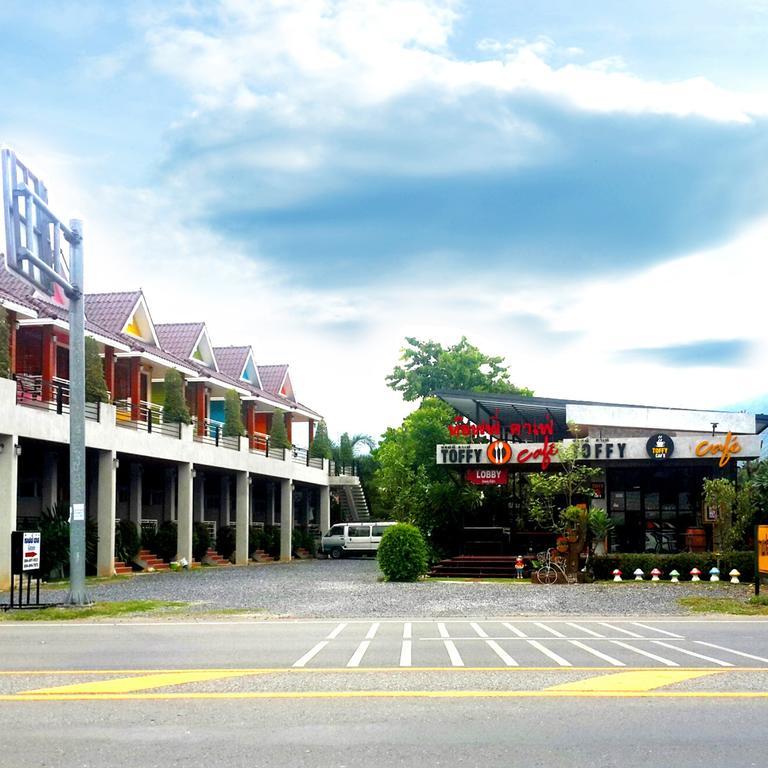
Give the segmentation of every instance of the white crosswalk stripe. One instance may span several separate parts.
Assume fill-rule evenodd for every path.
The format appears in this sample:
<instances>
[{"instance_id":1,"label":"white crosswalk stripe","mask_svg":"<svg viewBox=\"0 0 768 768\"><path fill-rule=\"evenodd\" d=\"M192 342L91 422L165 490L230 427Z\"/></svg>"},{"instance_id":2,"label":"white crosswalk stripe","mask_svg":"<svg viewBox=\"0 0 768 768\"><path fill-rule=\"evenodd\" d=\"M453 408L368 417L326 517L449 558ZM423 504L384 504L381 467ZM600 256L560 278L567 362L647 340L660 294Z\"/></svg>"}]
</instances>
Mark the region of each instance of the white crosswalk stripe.
<instances>
[{"instance_id":1,"label":"white crosswalk stripe","mask_svg":"<svg viewBox=\"0 0 768 768\"><path fill-rule=\"evenodd\" d=\"M680 665L675 662L652 653L648 651L631 645L619 640L611 640L612 643L628 650L659 662L667 666L671 666L676 667Z\"/></svg>"},{"instance_id":2,"label":"white crosswalk stripe","mask_svg":"<svg viewBox=\"0 0 768 768\"><path fill-rule=\"evenodd\" d=\"M766 663L768 663L768 658L762 657L728 648L703 641L694 641L695 643L727 652L743 657L748 658Z\"/></svg>"},{"instance_id":3,"label":"white crosswalk stripe","mask_svg":"<svg viewBox=\"0 0 768 768\"><path fill-rule=\"evenodd\" d=\"M526 640L529 644L554 661L559 665L565 667L569 667L573 665L571 663L548 648L538 641L531 639Z\"/></svg>"},{"instance_id":4,"label":"white crosswalk stripe","mask_svg":"<svg viewBox=\"0 0 768 768\"><path fill-rule=\"evenodd\" d=\"M549 626L549 625L538 622L534 622L535 626L536 626L550 633L556 637L561 638L565 638L566 636L557 630Z\"/></svg>"},{"instance_id":5,"label":"white crosswalk stripe","mask_svg":"<svg viewBox=\"0 0 768 768\"><path fill-rule=\"evenodd\" d=\"M577 640L570 640L569 642L573 645L599 658L600 658L614 666L627 666L622 662Z\"/></svg>"},{"instance_id":6,"label":"white crosswalk stripe","mask_svg":"<svg viewBox=\"0 0 768 768\"><path fill-rule=\"evenodd\" d=\"M576 623L568 622L566 624L571 627L586 634L590 635L597 638L603 638L606 636L586 627Z\"/></svg>"},{"instance_id":7,"label":"white crosswalk stripe","mask_svg":"<svg viewBox=\"0 0 768 768\"><path fill-rule=\"evenodd\" d=\"M452 666L457 667L461 667L465 665L453 641L446 639L444 641L444 645L449 656Z\"/></svg>"},{"instance_id":8,"label":"white crosswalk stripe","mask_svg":"<svg viewBox=\"0 0 768 768\"><path fill-rule=\"evenodd\" d=\"M496 641L490 639L485 642L498 656L507 666L518 666L518 664Z\"/></svg>"},{"instance_id":9,"label":"white crosswalk stripe","mask_svg":"<svg viewBox=\"0 0 768 768\"><path fill-rule=\"evenodd\" d=\"M346 667L358 667L370 645L371 641L366 639L361 642L348 662Z\"/></svg>"},{"instance_id":10,"label":"white crosswalk stripe","mask_svg":"<svg viewBox=\"0 0 768 768\"><path fill-rule=\"evenodd\" d=\"M527 636L526 634L511 624L509 623L502 623L503 626L510 631L515 635L520 638L526 638Z\"/></svg>"},{"instance_id":11,"label":"white crosswalk stripe","mask_svg":"<svg viewBox=\"0 0 768 768\"><path fill-rule=\"evenodd\" d=\"M633 625L641 628L669 636L678 639L683 639L683 636L662 629L641 623L637 622L632 622Z\"/></svg>"},{"instance_id":12,"label":"white crosswalk stripe","mask_svg":"<svg viewBox=\"0 0 768 768\"><path fill-rule=\"evenodd\" d=\"M718 665L718 666L729 667L733 666L733 664L708 656L704 655L685 649L684 649L661 640L652 640L653 643L687 655L699 658Z\"/></svg>"},{"instance_id":13,"label":"white crosswalk stripe","mask_svg":"<svg viewBox=\"0 0 768 768\"><path fill-rule=\"evenodd\" d=\"M472 627L479 637L486 638L489 636L476 622L471 622L470 625Z\"/></svg>"},{"instance_id":14,"label":"white crosswalk stripe","mask_svg":"<svg viewBox=\"0 0 768 768\"><path fill-rule=\"evenodd\" d=\"M637 633L608 623L600 622L600 625L611 630L636 638L643 638L643 635Z\"/></svg>"}]
</instances>

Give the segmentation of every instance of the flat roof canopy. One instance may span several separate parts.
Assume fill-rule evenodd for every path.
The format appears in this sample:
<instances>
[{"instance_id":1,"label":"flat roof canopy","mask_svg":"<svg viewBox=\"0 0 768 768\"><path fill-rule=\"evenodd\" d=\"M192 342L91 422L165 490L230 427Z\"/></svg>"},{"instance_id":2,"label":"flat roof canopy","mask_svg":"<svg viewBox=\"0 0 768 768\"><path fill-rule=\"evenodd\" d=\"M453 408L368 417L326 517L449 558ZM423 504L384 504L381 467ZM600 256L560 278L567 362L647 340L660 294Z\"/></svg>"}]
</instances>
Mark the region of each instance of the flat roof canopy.
<instances>
[{"instance_id":1,"label":"flat roof canopy","mask_svg":"<svg viewBox=\"0 0 768 768\"><path fill-rule=\"evenodd\" d=\"M699 409L671 409L658 406L642 406L635 404L625 404L526 396L508 394L482 393L467 391L442 390L434 394L453 407L457 412L476 424L489 421L493 417L498 417L503 427L512 423L523 422L544 422L550 417L555 425L555 440L569 436L567 424L567 405L581 405L603 407L668 411L672 410L696 413L708 413ZM760 433L768 427L768 415L760 414L755 416L756 433Z\"/></svg>"}]
</instances>

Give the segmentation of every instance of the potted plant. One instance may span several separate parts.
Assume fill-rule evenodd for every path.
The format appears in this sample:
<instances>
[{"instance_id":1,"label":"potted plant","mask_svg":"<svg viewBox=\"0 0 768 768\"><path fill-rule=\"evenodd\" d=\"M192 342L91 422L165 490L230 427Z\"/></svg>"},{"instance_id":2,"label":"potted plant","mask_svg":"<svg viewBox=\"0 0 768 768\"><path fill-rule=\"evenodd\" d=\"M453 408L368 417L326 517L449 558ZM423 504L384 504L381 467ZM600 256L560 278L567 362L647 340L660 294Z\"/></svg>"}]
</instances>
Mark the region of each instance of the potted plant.
<instances>
[{"instance_id":1,"label":"potted plant","mask_svg":"<svg viewBox=\"0 0 768 768\"><path fill-rule=\"evenodd\" d=\"M594 542L594 554L598 556L607 554L607 538L614 525L606 511L600 508L594 508L589 511L588 520L588 526Z\"/></svg>"}]
</instances>

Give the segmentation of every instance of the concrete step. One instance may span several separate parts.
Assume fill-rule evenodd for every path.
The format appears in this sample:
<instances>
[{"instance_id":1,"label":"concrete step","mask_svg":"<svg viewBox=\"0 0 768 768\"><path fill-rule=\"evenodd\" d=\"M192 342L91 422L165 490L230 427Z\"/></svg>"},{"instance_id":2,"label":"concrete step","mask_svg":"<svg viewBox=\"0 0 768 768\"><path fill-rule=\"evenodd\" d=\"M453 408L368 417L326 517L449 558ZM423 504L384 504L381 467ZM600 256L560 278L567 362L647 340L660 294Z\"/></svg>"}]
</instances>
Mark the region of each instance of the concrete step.
<instances>
[{"instance_id":1,"label":"concrete step","mask_svg":"<svg viewBox=\"0 0 768 768\"><path fill-rule=\"evenodd\" d=\"M133 568L128 564L122 561L116 560L114 562L114 570L116 575L133 574Z\"/></svg>"},{"instance_id":2,"label":"concrete step","mask_svg":"<svg viewBox=\"0 0 768 768\"><path fill-rule=\"evenodd\" d=\"M205 557L203 558L204 562L208 564L212 564L218 566L227 566L232 565L228 559L222 557L216 550L209 548L206 553Z\"/></svg>"},{"instance_id":3,"label":"concrete step","mask_svg":"<svg viewBox=\"0 0 768 768\"><path fill-rule=\"evenodd\" d=\"M254 551L251 560L262 563L274 562L274 558L272 557L263 550L259 549Z\"/></svg>"}]
</instances>

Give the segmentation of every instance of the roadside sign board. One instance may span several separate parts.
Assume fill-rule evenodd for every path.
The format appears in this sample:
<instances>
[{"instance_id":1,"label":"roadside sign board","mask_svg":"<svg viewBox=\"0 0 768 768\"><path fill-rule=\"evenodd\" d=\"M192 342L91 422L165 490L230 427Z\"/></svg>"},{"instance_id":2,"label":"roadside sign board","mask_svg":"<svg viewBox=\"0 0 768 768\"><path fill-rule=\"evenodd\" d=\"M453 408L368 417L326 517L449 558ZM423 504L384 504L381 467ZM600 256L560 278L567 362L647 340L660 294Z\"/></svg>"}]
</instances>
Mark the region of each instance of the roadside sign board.
<instances>
[{"instance_id":1,"label":"roadside sign board","mask_svg":"<svg viewBox=\"0 0 768 768\"><path fill-rule=\"evenodd\" d=\"M768 576L768 525L756 525L755 545L756 549L755 560L756 571L755 576L755 593L759 594L761 580Z\"/></svg>"},{"instance_id":2,"label":"roadside sign board","mask_svg":"<svg viewBox=\"0 0 768 768\"><path fill-rule=\"evenodd\" d=\"M12 573L17 574L30 573L39 571L41 564L41 533L38 531L14 531L12 534Z\"/></svg>"}]
</instances>

